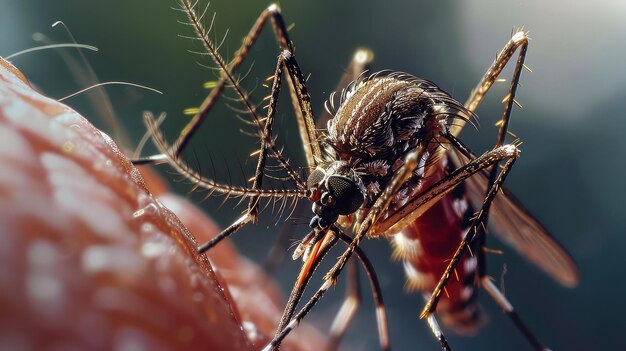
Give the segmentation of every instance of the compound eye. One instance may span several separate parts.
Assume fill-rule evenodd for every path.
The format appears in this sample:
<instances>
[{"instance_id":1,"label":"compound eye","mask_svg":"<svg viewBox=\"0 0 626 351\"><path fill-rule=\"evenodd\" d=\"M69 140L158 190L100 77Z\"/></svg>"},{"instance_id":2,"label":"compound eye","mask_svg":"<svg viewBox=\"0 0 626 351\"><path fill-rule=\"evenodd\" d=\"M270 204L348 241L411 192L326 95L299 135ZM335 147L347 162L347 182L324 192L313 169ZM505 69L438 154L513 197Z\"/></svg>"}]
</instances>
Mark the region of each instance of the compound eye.
<instances>
[{"instance_id":1,"label":"compound eye","mask_svg":"<svg viewBox=\"0 0 626 351\"><path fill-rule=\"evenodd\" d=\"M341 176L330 176L327 181L327 186L329 194L334 198L335 205L333 207L336 212L341 215L346 215L355 212L362 204L364 200L364 196L358 184L349 178Z\"/></svg>"},{"instance_id":2,"label":"compound eye","mask_svg":"<svg viewBox=\"0 0 626 351\"><path fill-rule=\"evenodd\" d=\"M321 183L325 176L325 171L321 168L318 167L311 173L307 179L307 185L308 189L311 189L318 186Z\"/></svg>"}]
</instances>

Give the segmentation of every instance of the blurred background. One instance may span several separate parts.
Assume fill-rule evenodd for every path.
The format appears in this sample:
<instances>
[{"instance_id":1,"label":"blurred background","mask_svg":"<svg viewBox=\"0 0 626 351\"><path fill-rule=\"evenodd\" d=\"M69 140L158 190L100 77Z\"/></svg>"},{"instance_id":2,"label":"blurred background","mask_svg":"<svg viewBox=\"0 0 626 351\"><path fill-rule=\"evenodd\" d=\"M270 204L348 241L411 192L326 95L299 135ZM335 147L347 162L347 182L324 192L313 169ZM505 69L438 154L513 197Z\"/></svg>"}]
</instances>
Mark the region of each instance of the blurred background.
<instances>
[{"instance_id":1,"label":"blurred background","mask_svg":"<svg viewBox=\"0 0 626 351\"><path fill-rule=\"evenodd\" d=\"M433 81L463 102L516 27L527 29L532 37L526 62L534 73L524 72L517 98L525 109L515 109L511 129L523 140L522 156L506 183L572 254L581 268L581 283L576 289L564 289L491 237L489 247L505 249L506 255L488 257L489 273L499 279L504 269L506 294L542 341L555 350L624 349L623 335L626 313L623 248L626 243L624 213L626 140L626 71L622 66L626 59L626 3L608 0L585 3L530 1L501 2L482 0L448 3L438 2L366 1L281 2L287 24L296 24L290 32L299 62L308 80L314 111L319 114L357 47L367 47L375 51L374 69L402 70ZM41 33L57 42L71 41L61 27L50 28L57 19L65 22L79 42L99 47L98 53L83 51L101 81L124 81L141 84L163 91L163 96L119 85L105 88L123 131L113 129L98 103L103 97L93 90L66 102L132 150L144 131L141 116L143 110L169 113L164 128L171 141L187 119L182 110L199 105L207 91L201 84L216 79L208 58L187 51L200 51L198 44L177 35L190 35L182 13L173 10L176 1L142 1L0 0L0 55L4 56L42 44L32 40L33 33ZM245 127L228 105L238 105L224 98L193 143L189 157L191 164L222 180L242 184L256 162L247 156L254 148L255 140L238 132ZM392 344L396 350L438 350L426 324L417 317L423 304L420 296L404 292L403 268L390 258L391 249L385 240L368 240L363 246L375 265L387 303ZM57 99L92 84L75 80L58 50L21 55L12 60L42 91ZM481 297L490 321L474 338L447 334L454 350L529 350L529 345L485 293ZM212 1L207 17L216 12L215 35L218 43L228 30L220 52L230 58L266 3L257 1ZM257 100L270 92L260 84L272 73L279 52L268 26L242 72L249 71L244 83ZM259 225L235 235L237 244L252 260L263 261L284 223L284 215L279 221L268 212ZM480 132L467 128L462 137L478 152L486 149L496 141L494 123L501 115L505 84L492 92L478 111L481 121ZM363 286L364 303L343 345L346 350L378 350L376 326L368 285ZM295 165L305 165L288 103L279 108L278 134ZM219 206L222 199L203 201L203 194L189 194L225 227L245 208L232 209L236 201ZM342 301L343 286L341 282L309 319L325 330ZM287 259L276 274L287 292L296 275L299 265ZM309 213L307 208L288 221L298 239L306 232ZM163 172L183 194L190 189L173 174ZM77 59L74 49L64 52Z\"/></svg>"}]
</instances>

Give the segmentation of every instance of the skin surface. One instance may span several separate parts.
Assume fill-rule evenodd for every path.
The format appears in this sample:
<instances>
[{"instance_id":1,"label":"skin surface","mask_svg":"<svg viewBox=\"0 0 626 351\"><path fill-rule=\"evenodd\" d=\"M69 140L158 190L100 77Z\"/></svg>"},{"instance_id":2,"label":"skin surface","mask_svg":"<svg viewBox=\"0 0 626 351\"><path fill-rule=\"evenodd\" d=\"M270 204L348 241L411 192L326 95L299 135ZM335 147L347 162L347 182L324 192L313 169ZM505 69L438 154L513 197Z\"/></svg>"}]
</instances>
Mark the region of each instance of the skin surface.
<instances>
[{"instance_id":1,"label":"skin surface","mask_svg":"<svg viewBox=\"0 0 626 351\"><path fill-rule=\"evenodd\" d=\"M0 227L2 232L0 250L0 346L13 350L85 349L94 350L254 350L263 347L277 324L282 310L281 298L277 288L255 265L243 258L227 243L221 244L207 255L196 255L196 244L207 240L218 231L217 226L199 210L187 201L169 192L167 186L148 169L139 170L132 165L111 139L70 108L35 92L14 67L0 58ZM282 345L284 350L318 350L323 340L313 328L303 326Z\"/></svg>"}]
</instances>

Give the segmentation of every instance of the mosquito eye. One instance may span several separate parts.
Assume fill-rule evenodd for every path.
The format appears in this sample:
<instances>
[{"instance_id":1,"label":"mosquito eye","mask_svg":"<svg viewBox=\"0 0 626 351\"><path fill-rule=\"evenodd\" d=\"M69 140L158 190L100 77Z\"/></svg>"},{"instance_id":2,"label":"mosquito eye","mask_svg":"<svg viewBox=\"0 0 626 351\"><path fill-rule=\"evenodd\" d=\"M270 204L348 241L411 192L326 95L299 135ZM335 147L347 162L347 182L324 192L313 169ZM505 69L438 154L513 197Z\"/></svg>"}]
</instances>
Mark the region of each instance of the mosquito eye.
<instances>
[{"instance_id":1,"label":"mosquito eye","mask_svg":"<svg viewBox=\"0 0 626 351\"><path fill-rule=\"evenodd\" d=\"M347 177L339 176L330 176L327 181L327 186L329 194L334 198L335 202L334 208L336 212L341 215L345 215L353 213L360 207L364 200L364 197L358 184Z\"/></svg>"},{"instance_id":2,"label":"mosquito eye","mask_svg":"<svg viewBox=\"0 0 626 351\"><path fill-rule=\"evenodd\" d=\"M310 190L311 189L317 186L323 179L325 175L325 171L321 168L316 168L309 176L307 179L307 186Z\"/></svg>"}]
</instances>

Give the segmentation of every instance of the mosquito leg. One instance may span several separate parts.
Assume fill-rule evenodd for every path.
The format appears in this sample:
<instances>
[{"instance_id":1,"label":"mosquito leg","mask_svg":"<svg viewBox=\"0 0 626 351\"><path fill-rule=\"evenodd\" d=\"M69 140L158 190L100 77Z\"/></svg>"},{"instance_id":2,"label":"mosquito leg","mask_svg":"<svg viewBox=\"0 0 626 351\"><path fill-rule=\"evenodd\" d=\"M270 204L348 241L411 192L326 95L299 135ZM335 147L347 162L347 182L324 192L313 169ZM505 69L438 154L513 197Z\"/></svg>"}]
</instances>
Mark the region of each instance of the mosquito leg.
<instances>
[{"instance_id":1,"label":"mosquito leg","mask_svg":"<svg viewBox=\"0 0 626 351\"><path fill-rule=\"evenodd\" d=\"M524 64L528 40L525 32L517 32L498 55L496 59L468 100L465 105L469 110L474 111L503 68L510 59L519 46L520 50L509 88L502 119L499 125L499 131L496 146L502 145L507 132L508 124L515 97L516 91ZM486 263L484 255L481 255L479 261L479 273L481 277L481 285L510 317L518 328L536 350L547 350L523 322L510 303L485 274ZM459 152L468 159L473 159L477 157L464 144L453 135L444 135ZM489 175L488 189L495 181L498 169L494 166ZM479 246L484 247L485 231L480 229L475 240L479 240Z\"/></svg>"},{"instance_id":2,"label":"mosquito leg","mask_svg":"<svg viewBox=\"0 0 626 351\"><path fill-rule=\"evenodd\" d=\"M500 127L500 134L505 135L508 122L513 103L517 103L515 100L515 95L521 74L521 69L525 67L524 62L528 44L528 37L526 32L520 31L513 35L509 41L504 47L496 56L496 58L481 80L473 90L464 105L467 110L473 113L477 108L506 65L511 59L518 48L520 49L515 69L509 87L509 92L505 100L507 102ZM450 131L454 136L458 136L464 125L464 121L456 121L456 126L451 126Z\"/></svg>"},{"instance_id":3,"label":"mosquito leg","mask_svg":"<svg viewBox=\"0 0 626 351\"><path fill-rule=\"evenodd\" d=\"M508 93L505 99L506 101L502 119L501 119L498 137L496 146L500 146L503 145L508 129L513 103L518 104L515 98L521 75L522 69L523 68L528 44L528 38L525 32L519 32L514 34L510 42L512 47L519 46L520 49L515 67L510 84ZM491 173L495 176L495 172Z\"/></svg>"},{"instance_id":4,"label":"mosquito leg","mask_svg":"<svg viewBox=\"0 0 626 351\"><path fill-rule=\"evenodd\" d=\"M422 155L423 149L420 147L409 153L405 159L405 163L395 174L384 194L380 196L368 214L364 222L365 224L356 229L355 237L351 241L347 249L338 260L336 265L324 277L324 282L302 311L305 315L331 286L336 279L344 265L352 254L357 248L360 241L365 235L370 226L388 203L399 188L411 175L418 163L418 155ZM291 305L292 300L290 297L290 302L284 312L276 334L274 339L270 345L272 349L277 349L280 342L295 326L301 317L296 316L293 320L291 318L296 307ZM294 291L300 289L301 281L299 277L297 282L294 286ZM305 270L303 267L303 272L312 273L310 269ZM317 260L316 256L312 256L309 260Z\"/></svg>"},{"instance_id":5,"label":"mosquito leg","mask_svg":"<svg viewBox=\"0 0 626 351\"><path fill-rule=\"evenodd\" d=\"M331 286L343 268L348 259L357 248L360 241L366 234L376 236L391 232L395 233L403 228L401 222L396 216L400 218L409 218L411 222L467 178L498 161L505 159L514 159L518 154L517 148L513 145L507 145L489 151L455 171L443 179L429 187L396 212L382 221L378 221L379 217L392 197L410 176L417 166L422 153L422 147L411 151L405 158L404 165L397 171L387 187L355 230L356 234L351 240L348 248L339 258L336 264L324 277L324 282L308 303L300 312L306 314ZM298 315L290 320L284 318L290 318L293 309L284 313L277 334L267 350L276 348L279 343L299 322ZM297 283L294 288L298 287Z\"/></svg>"},{"instance_id":6,"label":"mosquito leg","mask_svg":"<svg viewBox=\"0 0 626 351\"><path fill-rule=\"evenodd\" d=\"M509 42L500 53L492 65L492 69L488 70L482 82L484 87L488 89L504 67L511 58L511 56L519 46L519 53L515 67L509 87L509 91L504 100L505 106L502 118L499 123L499 130L497 140L495 147L503 145L508 129L513 103L518 104L515 97L526 55L528 43L528 38L525 32L521 31L514 34ZM478 104L484 95L480 95L481 87L480 83L476 94L471 94L470 99L469 108L472 112L477 107L471 107ZM488 186L490 187L494 183L497 176L497 162L491 169ZM485 77L492 82L488 86ZM485 210L488 214L489 207Z\"/></svg>"},{"instance_id":7,"label":"mosquito leg","mask_svg":"<svg viewBox=\"0 0 626 351\"><path fill-rule=\"evenodd\" d=\"M519 31L514 34L506 45L496 56L496 58L479 83L472 91L464 105L469 112L473 113L477 108L506 65L511 59L519 47L517 60L511 80L508 93L504 100L505 106L501 120L498 122L499 130L495 147L502 146L507 133L512 109L514 103L521 107L515 99L517 89L523 68L528 45L528 37L526 32ZM464 121L460 120L450 127L450 132L453 136L457 137L464 125ZM497 174L497 164L492 167L489 177L488 189L492 185L496 178Z\"/></svg>"},{"instance_id":8,"label":"mosquito leg","mask_svg":"<svg viewBox=\"0 0 626 351\"><path fill-rule=\"evenodd\" d=\"M516 92L524 63L527 50L528 40L525 32L515 33L509 43L514 52L516 46L520 47L518 57L509 87L509 91L505 99L505 106L502 118L499 123L499 131L495 147L499 147L503 144L508 131L509 122L514 102L520 106L515 99ZM483 209L486 213L484 223L479 230L477 237L478 246L485 247L486 228L485 227L488 221L489 206ZM491 170L488 180L488 189L495 183L498 172L498 162L491 167ZM484 275L486 268L486 259L485 255L479 255L479 274ZM506 54L501 54L500 56L506 57ZM503 52L506 52L506 46ZM489 72L485 75L489 76ZM510 57L505 60L508 61Z\"/></svg>"},{"instance_id":9,"label":"mosquito leg","mask_svg":"<svg viewBox=\"0 0 626 351\"><path fill-rule=\"evenodd\" d=\"M390 338L389 337L387 317L381 289L374 267L363 251L357 247L355 254L361 263L367 275L371 287L373 299L375 303L376 315L381 350L386 351L391 350ZM344 233L339 232L339 239L348 244L351 242L352 238Z\"/></svg>"},{"instance_id":10,"label":"mosquito leg","mask_svg":"<svg viewBox=\"0 0 626 351\"><path fill-rule=\"evenodd\" d=\"M204 41L205 46L211 55L221 68L222 73L214 88L201 105L198 112L184 128L173 146L173 154L178 157L217 101L229 83L232 87L241 90L237 80L231 75L236 71L247 56L251 47L256 41L265 23L270 19L274 33L282 50L292 52L291 42L289 38L279 6L274 3L263 11L244 39L242 45L231 62L226 65L212 43L209 39L207 31L202 27L193 5L189 0L182 0L183 10L187 15L195 30ZM298 123L309 167L313 169L321 155L321 150L317 142L317 138L311 105L304 79L300 72L299 75L289 75L293 78L288 81L291 97ZM249 102L246 92L241 91L237 93L242 100L248 104L248 110L252 113L253 107ZM161 159L157 157L148 157L135 160L135 163L152 163ZM277 156L283 154L273 144L273 140L268 138L272 150ZM281 161L289 169L288 164ZM289 172L292 177L296 173Z\"/></svg>"},{"instance_id":11,"label":"mosquito leg","mask_svg":"<svg viewBox=\"0 0 626 351\"><path fill-rule=\"evenodd\" d=\"M512 320L517 327L537 351L545 351L550 350L541 343L539 341L522 320L515 310L513 306L497 287L493 283L489 277L483 276L481 279L481 285L493 299Z\"/></svg>"},{"instance_id":12,"label":"mosquito leg","mask_svg":"<svg viewBox=\"0 0 626 351\"><path fill-rule=\"evenodd\" d=\"M268 137L261 138L261 143L258 160L252 187L254 189L260 189L262 185L268 149L268 141L271 140L272 130L278 97L280 91L282 72L282 66L280 58L277 63L273 78L273 82L270 95L269 96L269 103L267 109L267 117L263 129L262 134ZM255 216L258 214L259 197L251 197L247 211Z\"/></svg>"},{"instance_id":13,"label":"mosquito leg","mask_svg":"<svg viewBox=\"0 0 626 351\"><path fill-rule=\"evenodd\" d=\"M204 28L200 17L194 8L195 4L188 0L181 0L181 10L186 14L191 25L207 51L220 69L221 75L214 88L201 105L198 112L181 132L177 140L173 143L171 152L174 156L173 161L177 161L181 153L189 141L218 99L227 85L231 86L235 91L245 106L248 113L253 117L253 121L258 127L260 136L292 178L299 186L303 187L304 183L290 165L286 158L282 155L282 151L277 148L272 137L262 130L262 122L256 112L256 107L250 101L247 94L239 84L238 80L233 76L233 72L239 67L247 55L251 46L255 43L264 25L269 18L272 22L275 34L282 49L290 49L289 41L280 10L277 5L272 5L263 11L243 41L242 45L231 62L226 64L218 52L209 35L210 30ZM157 155L133 161L137 164L162 162L163 156Z\"/></svg>"},{"instance_id":14,"label":"mosquito leg","mask_svg":"<svg viewBox=\"0 0 626 351\"><path fill-rule=\"evenodd\" d=\"M220 233L211 240L198 248L198 252L201 253L209 249L223 239L236 232L248 223L256 221L258 214L258 208L260 200L260 196L252 196L249 201L247 212L233 224ZM273 79L272 89L269 98L268 112L263 129L263 134L271 137L272 129L281 82L283 64L280 57L277 62L275 73ZM268 138L262 138L257 165L253 182L252 189L256 190L262 187L264 171L267 158L268 148Z\"/></svg>"},{"instance_id":15,"label":"mosquito leg","mask_svg":"<svg viewBox=\"0 0 626 351\"><path fill-rule=\"evenodd\" d=\"M387 323L387 317L382 296L382 291L376 275L373 266L363 251L357 247L354 252L364 268L371 286L373 296L376 306L376 315L381 349L387 351L391 349L389 338ZM295 308L290 312L285 324L279 330L271 343L266 346L262 351L277 350L282 341L299 323L308 313L321 298L330 285L328 281L323 284L329 286L324 289L319 289L302 308L297 314L293 315ZM339 239L349 244L352 242L352 238L343 233L337 228L330 229L339 233ZM306 284L310 280L312 273L306 278ZM315 260L320 261L325 252ZM329 348L333 342L329 341ZM297 305L300 300L294 302Z\"/></svg>"},{"instance_id":16,"label":"mosquito leg","mask_svg":"<svg viewBox=\"0 0 626 351\"><path fill-rule=\"evenodd\" d=\"M348 261L347 274L346 294L342 305L335 317L331 326L326 350L331 351L337 350L340 342L348 327L361 304L362 300L359 277L355 259L353 259Z\"/></svg>"},{"instance_id":17,"label":"mosquito leg","mask_svg":"<svg viewBox=\"0 0 626 351\"><path fill-rule=\"evenodd\" d=\"M325 233L320 233L312 232L306 237L317 237L322 236L313 247L316 253L312 258L306 261L296 282L293 287L289 298L277 329L277 335L284 329L288 327L290 320L293 315L310 280L315 270L331 247L336 243L337 238L332 230L327 229ZM273 349L277 350L281 342L284 337L279 340L275 336L271 344L265 347L264 350L268 350Z\"/></svg>"},{"instance_id":18,"label":"mosquito leg","mask_svg":"<svg viewBox=\"0 0 626 351\"><path fill-rule=\"evenodd\" d=\"M232 224L223 230L210 240L197 248L197 253L201 254L207 251L216 245L220 242L238 231L242 228L247 224L255 220L255 216L248 211L238 219Z\"/></svg>"},{"instance_id":19,"label":"mosquito leg","mask_svg":"<svg viewBox=\"0 0 626 351\"><path fill-rule=\"evenodd\" d=\"M312 111L310 99L303 74L293 54L290 50L283 50L281 55L284 60L284 64L287 70L290 79L288 80L291 94L291 98L296 112L299 128L308 165L312 170L317 164L318 160L322 158L321 149L319 143Z\"/></svg>"},{"instance_id":20,"label":"mosquito leg","mask_svg":"<svg viewBox=\"0 0 626 351\"><path fill-rule=\"evenodd\" d=\"M227 66L227 74L223 73L210 93L205 99L201 105L198 112L185 127L174 144L174 155L179 156L182 151L207 116L214 105L218 100L229 82L228 75L234 73L241 65L247 56L251 48L257 40L267 20L271 19L279 43L282 49L288 48L289 40L284 25L280 26L275 25L276 22L283 22L279 7L270 4L259 16L247 35L244 37L242 45ZM189 1L183 0L183 5L189 4L185 10L188 12L194 10Z\"/></svg>"},{"instance_id":21,"label":"mosquito leg","mask_svg":"<svg viewBox=\"0 0 626 351\"><path fill-rule=\"evenodd\" d=\"M361 304L361 296L360 285L356 261L353 259L348 262L346 296L344 301L331 326L329 340L327 346L327 350L336 350L343 336ZM361 249L357 248L355 254L362 264L367 274L370 283L375 304L379 338L381 350L385 351L391 349L387 326L387 318L383 300L382 293L376 274L372 265ZM349 244L352 238L340 232L340 239Z\"/></svg>"},{"instance_id":22,"label":"mosquito leg","mask_svg":"<svg viewBox=\"0 0 626 351\"><path fill-rule=\"evenodd\" d=\"M356 50L350 63L335 89L329 100L331 104L334 98L334 94L341 93L348 85L361 77L365 72L369 70L370 63L372 62L374 55L370 50L364 48ZM291 230L283 230L279 236L275 244L270 251L263 266L267 272L273 272L284 258L288 240L291 238ZM329 106L324 106L326 107L316 121L316 127L319 129L325 129L328 120L332 118L331 112L329 110ZM302 207L298 207L295 212L299 214Z\"/></svg>"},{"instance_id":23,"label":"mosquito leg","mask_svg":"<svg viewBox=\"0 0 626 351\"><path fill-rule=\"evenodd\" d=\"M194 183L195 187L201 186L212 192L217 191L221 192L229 196L233 195L250 198L248 209L245 214L211 240L198 248L198 253L203 253L221 241L239 230L247 224L255 220L258 213L258 204L261 197L279 198L296 197L305 197L308 195L306 190L295 191L283 190L284 191L267 190L261 189L264 164L267 154L267 149L263 143L252 188L245 188L219 184L203 177L191 170L182 166L180 162L176 161L171 149L166 143L162 135L157 129L156 122L148 113L145 117L146 123L152 138L160 152L170 161L169 164L182 175ZM271 132L271 125L273 118L275 103L270 102L269 112L265 127L267 131Z\"/></svg>"},{"instance_id":24,"label":"mosquito leg","mask_svg":"<svg viewBox=\"0 0 626 351\"><path fill-rule=\"evenodd\" d=\"M496 56L496 58L481 80L473 90L464 105L467 110L473 114L504 68L519 48L517 60L511 80L508 93L504 100L505 106L501 120L498 122L499 130L496 143L496 147L503 145L508 129L512 108L514 103L521 107L515 99L517 89L521 75L522 69L526 67L524 63L528 45L528 37L526 32L519 31L514 34L506 45ZM459 135L465 123L463 120L456 120L454 125L450 126L450 133L455 137ZM497 164L492 167L487 189L493 184L497 175ZM459 163L452 154L453 162Z\"/></svg>"},{"instance_id":25,"label":"mosquito leg","mask_svg":"<svg viewBox=\"0 0 626 351\"><path fill-rule=\"evenodd\" d=\"M438 340L443 351L449 351L451 350L443 333L439 326L439 325L434 314L430 314L427 319L427 322L432 332L436 338Z\"/></svg>"},{"instance_id":26,"label":"mosquito leg","mask_svg":"<svg viewBox=\"0 0 626 351\"><path fill-rule=\"evenodd\" d=\"M209 191L209 195L215 192L220 193L229 197L253 197L257 196L265 198L281 199L288 198L307 198L309 195L309 191L304 189L299 189L291 190L287 189L283 190L267 189L256 189L219 183L213 180L203 177L198 173L187 167L184 163L177 160L171 152L171 148L167 143L156 125L156 122L150 114L145 114L144 119L152 140L159 151L170 166L177 172L193 184L193 188L203 188Z\"/></svg>"},{"instance_id":27,"label":"mosquito leg","mask_svg":"<svg viewBox=\"0 0 626 351\"><path fill-rule=\"evenodd\" d=\"M463 254L467 251L469 244L486 223L488 213L488 209L504 181L516 159L515 155L508 160L494 183L489 189L488 193L485 198L482 207L475 217L470 228L456 250L445 271L423 310L419 318L424 318L434 313L437 304L442 292L450 277L454 269L457 265Z\"/></svg>"},{"instance_id":28,"label":"mosquito leg","mask_svg":"<svg viewBox=\"0 0 626 351\"><path fill-rule=\"evenodd\" d=\"M503 146L486 152L482 155L473 159L442 179L421 192L406 204L394 212L384 219L376 222L368 235L373 236L389 235L397 233L413 222L453 189L456 186L478 172L481 172L495 163L507 159L514 158L518 156L519 151L514 144L508 144Z\"/></svg>"}]
</instances>

